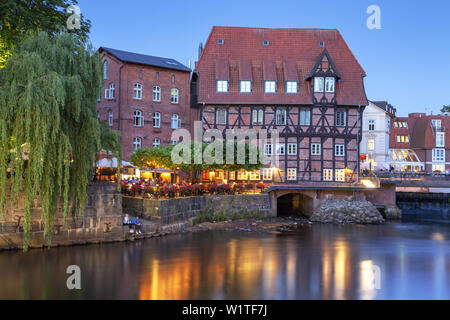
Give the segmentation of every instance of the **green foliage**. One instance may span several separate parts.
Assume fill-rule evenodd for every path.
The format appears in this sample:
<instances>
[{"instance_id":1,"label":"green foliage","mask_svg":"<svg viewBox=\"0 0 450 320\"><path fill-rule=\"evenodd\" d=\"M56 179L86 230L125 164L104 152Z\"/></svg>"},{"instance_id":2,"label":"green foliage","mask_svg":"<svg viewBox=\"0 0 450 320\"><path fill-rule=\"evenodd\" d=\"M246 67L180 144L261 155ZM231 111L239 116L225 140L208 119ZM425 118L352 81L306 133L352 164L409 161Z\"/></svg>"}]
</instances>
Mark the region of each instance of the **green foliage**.
<instances>
[{"instance_id":1,"label":"green foliage","mask_svg":"<svg viewBox=\"0 0 450 320\"><path fill-rule=\"evenodd\" d=\"M444 105L442 109L441 110L442 113L450 113L450 105Z\"/></svg>"},{"instance_id":2,"label":"green foliage","mask_svg":"<svg viewBox=\"0 0 450 320\"><path fill-rule=\"evenodd\" d=\"M69 6L78 4L77 0L3 0L0 9L0 69L5 66L7 60L11 55L15 47L25 38L27 33L31 31L43 31L53 36L58 34L62 31L67 31L67 20L70 15L65 11ZM84 41L87 38L91 25L90 21L85 19L81 15L81 19L80 30L69 31Z\"/></svg>"},{"instance_id":3,"label":"green foliage","mask_svg":"<svg viewBox=\"0 0 450 320\"><path fill-rule=\"evenodd\" d=\"M120 141L120 132L111 130L107 123L99 121L100 129L100 145L101 149L107 152L112 152L114 156L118 159L118 168L121 168L122 158L122 151ZM120 190L120 173L117 177L118 187Z\"/></svg>"},{"instance_id":4,"label":"green foliage","mask_svg":"<svg viewBox=\"0 0 450 320\"><path fill-rule=\"evenodd\" d=\"M62 206L64 216L68 215L69 199L73 200L75 212L79 212L83 207L87 196L86 192L96 154L100 147L100 126L97 117L96 105L102 82L102 69L100 56L86 43L69 34L63 34L50 38L44 31L31 35L22 42L8 62L5 68L0 70L0 180L1 208L3 214L6 201L6 194L10 192L13 202L23 191L25 195L24 245L27 249L31 222L31 207L41 198L46 240L50 241L53 218L59 202ZM10 177L7 189L8 172Z\"/></svg>"}]
</instances>

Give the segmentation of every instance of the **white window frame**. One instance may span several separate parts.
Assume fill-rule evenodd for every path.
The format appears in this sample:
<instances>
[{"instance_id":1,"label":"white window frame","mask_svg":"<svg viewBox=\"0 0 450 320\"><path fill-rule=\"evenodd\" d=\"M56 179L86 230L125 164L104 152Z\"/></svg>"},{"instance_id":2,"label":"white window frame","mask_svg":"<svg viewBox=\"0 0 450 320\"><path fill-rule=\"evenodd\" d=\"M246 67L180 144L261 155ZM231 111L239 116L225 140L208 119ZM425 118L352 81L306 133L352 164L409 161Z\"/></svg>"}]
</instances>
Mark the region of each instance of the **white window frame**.
<instances>
[{"instance_id":1,"label":"white window frame","mask_svg":"<svg viewBox=\"0 0 450 320\"><path fill-rule=\"evenodd\" d=\"M288 155L292 156L297 155L298 150L297 152L298 147L296 143L288 143Z\"/></svg>"},{"instance_id":2,"label":"white window frame","mask_svg":"<svg viewBox=\"0 0 450 320\"><path fill-rule=\"evenodd\" d=\"M115 99L115 83L110 83L108 89L105 90L105 99L107 99L111 100Z\"/></svg>"},{"instance_id":3,"label":"white window frame","mask_svg":"<svg viewBox=\"0 0 450 320\"><path fill-rule=\"evenodd\" d=\"M375 120L371 119L372 120L368 120L368 131L375 131Z\"/></svg>"},{"instance_id":4,"label":"white window frame","mask_svg":"<svg viewBox=\"0 0 450 320\"><path fill-rule=\"evenodd\" d=\"M153 142L152 144L153 148L160 147L161 145L161 140L159 138L155 138L154 137Z\"/></svg>"},{"instance_id":5,"label":"white window frame","mask_svg":"<svg viewBox=\"0 0 450 320\"><path fill-rule=\"evenodd\" d=\"M335 147L335 156L341 157L345 156L345 145L343 144L336 144Z\"/></svg>"},{"instance_id":6,"label":"white window frame","mask_svg":"<svg viewBox=\"0 0 450 320\"><path fill-rule=\"evenodd\" d=\"M241 80L240 83L240 93L251 93L252 91L252 82L248 80Z\"/></svg>"},{"instance_id":7,"label":"white window frame","mask_svg":"<svg viewBox=\"0 0 450 320\"><path fill-rule=\"evenodd\" d=\"M276 124L277 126L281 126L286 125L287 121L287 110L284 108L280 108L278 109L277 109L275 114L276 120Z\"/></svg>"},{"instance_id":8,"label":"white window frame","mask_svg":"<svg viewBox=\"0 0 450 320\"><path fill-rule=\"evenodd\" d=\"M287 171L287 180L290 181L296 181L297 179L297 169L295 168L288 168Z\"/></svg>"},{"instance_id":9,"label":"white window frame","mask_svg":"<svg viewBox=\"0 0 450 320\"><path fill-rule=\"evenodd\" d=\"M255 125L263 125L264 123L264 110L262 109L253 109L252 112L252 124Z\"/></svg>"},{"instance_id":10,"label":"white window frame","mask_svg":"<svg viewBox=\"0 0 450 320\"><path fill-rule=\"evenodd\" d=\"M321 149L322 145L319 143L312 143L311 146L311 155L314 156L320 156L321 154Z\"/></svg>"},{"instance_id":11,"label":"white window frame","mask_svg":"<svg viewBox=\"0 0 450 320\"><path fill-rule=\"evenodd\" d=\"M339 182L343 182L347 181L345 179L345 169L336 169L335 172L335 181Z\"/></svg>"},{"instance_id":12,"label":"white window frame","mask_svg":"<svg viewBox=\"0 0 450 320\"><path fill-rule=\"evenodd\" d=\"M266 181L272 181L273 179L273 169L271 168L267 168L263 169L263 180Z\"/></svg>"},{"instance_id":13,"label":"white window frame","mask_svg":"<svg viewBox=\"0 0 450 320\"><path fill-rule=\"evenodd\" d=\"M286 145L281 143L278 143L276 146L276 155L286 155Z\"/></svg>"},{"instance_id":14,"label":"white window frame","mask_svg":"<svg viewBox=\"0 0 450 320\"><path fill-rule=\"evenodd\" d=\"M442 127L442 123L440 119L432 119L431 122L432 127L436 128L436 130L440 131Z\"/></svg>"},{"instance_id":15,"label":"white window frame","mask_svg":"<svg viewBox=\"0 0 450 320\"><path fill-rule=\"evenodd\" d=\"M326 181L333 181L333 169L324 169L323 172L323 180Z\"/></svg>"},{"instance_id":16,"label":"white window frame","mask_svg":"<svg viewBox=\"0 0 450 320\"><path fill-rule=\"evenodd\" d=\"M300 109L299 114L299 122L301 126L310 126L311 122L311 109ZM303 120L305 121L302 121Z\"/></svg>"},{"instance_id":17,"label":"white window frame","mask_svg":"<svg viewBox=\"0 0 450 320\"><path fill-rule=\"evenodd\" d=\"M375 151L375 139L373 138L369 138L367 141L367 150L370 151Z\"/></svg>"},{"instance_id":18,"label":"white window frame","mask_svg":"<svg viewBox=\"0 0 450 320\"><path fill-rule=\"evenodd\" d=\"M179 90L176 88L172 88L171 91L171 103L174 104L178 104L179 102Z\"/></svg>"},{"instance_id":19,"label":"white window frame","mask_svg":"<svg viewBox=\"0 0 450 320\"><path fill-rule=\"evenodd\" d=\"M142 138L138 137L137 137L133 139L133 150L135 151L142 148Z\"/></svg>"},{"instance_id":20,"label":"white window frame","mask_svg":"<svg viewBox=\"0 0 450 320\"><path fill-rule=\"evenodd\" d=\"M161 113L159 112L154 112L153 117L153 127L156 128L160 128L161 126Z\"/></svg>"},{"instance_id":21,"label":"white window frame","mask_svg":"<svg viewBox=\"0 0 450 320\"><path fill-rule=\"evenodd\" d=\"M336 126L341 127L345 127L347 124L347 112L345 111L336 111L335 118ZM342 115L342 119L340 118L340 114ZM338 121L340 120L344 121L342 122Z\"/></svg>"},{"instance_id":22,"label":"white window frame","mask_svg":"<svg viewBox=\"0 0 450 320\"><path fill-rule=\"evenodd\" d=\"M328 93L334 93L335 91L335 82L336 82L334 77L326 77L325 80L325 92Z\"/></svg>"},{"instance_id":23,"label":"white window frame","mask_svg":"<svg viewBox=\"0 0 450 320\"><path fill-rule=\"evenodd\" d=\"M161 88L158 86L154 86L153 89L153 101L156 102L160 102L161 100Z\"/></svg>"},{"instance_id":24,"label":"white window frame","mask_svg":"<svg viewBox=\"0 0 450 320\"><path fill-rule=\"evenodd\" d=\"M133 98L136 100L142 100L143 94L143 89L142 84L138 83L135 83L134 85L133 94Z\"/></svg>"},{"instance_id":25,"label":"white window frame","mask_svg":"<svg viewBox=\"0 0 450 320\"><path fill-rule=\"evenodd\" d=\"M180 129L181 127L181 122L180 118L178 114L173 114L171 118L171 128L174 129Z\"/></svg>"},{"instance_id":26,"label":"white window frame","mask_svg":"<svg viewBox=\"0 0 450 320\"><path fill-rule=\"evenodd\" d=\"M217 80L216 87L216 91L219 93L227 93L229 89L228 81L226 80Z\"/></svg>"},{"instance_id":27,"label":"white window frame","mask_svg":"<svg viewBox=\"0 0 450 320\"><path fill-rule=\"evenodd\" d=\"M216 124L219 125L226 125L227 123L227 119L228 113L226 109L222 108L218 108L216 111Z\"/></svg>"},{"instance_id":28,"label":"white window frame","mask_svg":"<svg viewBox=\"0 0 450 320\"><path fill-rule=\"evenodd\" d=\"M267 80L269 81L264 81L264 90L266 94L272 94L276 93L277 89L276 85L276 81L272 80Z\"/></svg>"},{"instance_id":29,"label":"white window frame","mask_svg":"<svg viewBox=\"0 0 450 320\"><path fill-rule=\"evenodd\" d=\"M298 82L296 81L286 81L286 93L290 94L294 94L298 93Z\"/></svg>"},{"instance_id":30,"label":"white window frame","mask_svg":"<svg viewBox=\"0 0 450 320\"><path fill-rule=\"evenodd\" d=\"M443 148L441 149L433 149L432 152L432 161L435 162L444 162L445 164L445 149Z\"/></svg>"},{"instance_id":31,"label":"white window frame","mask_svg":"<svg viewBox=\"0 0 450 320\"><path fill-rule=\"evenodd\" d=\"M445 147L445 132L437 132L436 135L436 147Z\"/></svg>"},{"instance_id":32,"label":"white window frame","mask_svg":"<svg viewBox=\"0 0 450 320\"><path fill-rule=\"evenodd\" d=\"M314 92L317 93L323 93L324 91L324 78L322 77L315 77L314 80Z\"/></svg>"},{"instance_id":33,"label":"white window frame","mask_svg":"<svg viewBox=\"0 0 450 320\"><path fill-rule=\"evenodd\" d=\"M269 143L265 143L264 148L264 152L265 156L272 156L273 154L273 144Z\"/></svg>"},{"instance_id":34,"label":"white window frame","mask_svg":"<svg viewBox=\"0 0 450 320\"><path fill-rule=\"evenodd\" d=\"M144 123L144 119L142 111L139 110L135 110L133 114L133 123L135 127L143 127Z\"/></svg>"},{"instance_id":35,"label":"white window frame","mask_svg":"<svg viewBox=\"0 0 450 320\"><path fill-rule=\"evenodd\" d=\"M113 112L114 111L110 110L108 112L108 124L111 128L113 126L114 118Z\"/></svg>"}]
</instances>

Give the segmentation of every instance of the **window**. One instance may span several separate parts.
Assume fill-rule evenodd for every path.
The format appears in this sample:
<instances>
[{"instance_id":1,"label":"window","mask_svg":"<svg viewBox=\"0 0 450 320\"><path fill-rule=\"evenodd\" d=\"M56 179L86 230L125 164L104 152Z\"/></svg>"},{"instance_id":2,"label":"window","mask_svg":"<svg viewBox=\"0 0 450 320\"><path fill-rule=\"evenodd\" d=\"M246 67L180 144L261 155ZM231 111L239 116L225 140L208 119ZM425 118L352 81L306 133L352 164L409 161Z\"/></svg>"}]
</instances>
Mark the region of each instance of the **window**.
<instances>
[{"instance_id":1,"label":"window","mask_svg":"<svg viewBox=\"0 0 450 320\"><path fill-rule=\"evenodd\" d=\"M435 172L441 172L441 173L445 172L445 165L441 164L435 165L437 164L433 164L432 167L432 171Z\"/></svg>"},{"instance_id":2,"label":"window","mask_svg":"<svg viewBox=\"0 0 450 320\"><path fill-rule=\"evenodd\" d=\"M138 83L134 84L134 94L133 98L138 100L142 100L142 85Z\"/></svg>"},{"instance_id":3,"label":"window","mask_svg":"<svg viewBox=\"0 0 450 320\"><path fill-rule=\"evenodd\" d=\"M276 154L279 155L285 155L286 153L286 149L284 148L286 148L285 144L277 144L276 150Z\"/></svg>"},{"instance_id":4,"label":"window","mask_svg":"<svg viewBox=\"0 0 450 320\"><path fill-rule=\"evenodd\" d=\"M220 45L224 44L224 40L222 39L218 39L218 44Z\"/></svg>"},{"instance_id":5,"label":"window","mask_svg":"<svg viewBox=\"0 0 450 320\"><path fill-rule=\"evenodd\" d=\"M276 81L265 81L264 83L265 93L276 93Z\"/></svg>"},{"instance_id":6,"label":"window","mask_svg":"<svg viewBox=\"0 0 450 320\"><path fill-rule=\"evenodd\" d=\"M269 168L265 168L264 170L263 168L263 180L270 181L273 179L273 169Z\"/></svg>"},{"instance_id":7,"label":"window","mask_svg":"<svg viewBox=\"0 0 450 320\"><path fill-rule=\"evenodd\" d=\"M173 114L172 116L171 123L171 128L173 129L177 129L181 128L181 120L180 120L178 115L177 114Z\"/></svg>"},{"instance_id":8,"label":"window","mask_svg":"<svg viewBox=\"0 0 450 320\"><path fill-rule=\"evenodd\" d=\"M375 120L369 120L368 129L370 131L374 131L375 129Z\"/></svg>"},{"instance_id":9,"label":"window","mask_svg":"<svg viewBox=\"0 0 450 320\"><path fill-rule=\"evenodd\" d=\"M217 109L216 114L216 124L221 125L226 125L227 123L227 111L224 109Z\"/></svg>"},{"instance_id":10,"label":"window","mask_svg":"<svg viewBox=\"0 0 450 320\"><path fill-rule=\"evenodd\" d=\"M394 128L398 128L398 122L394 121L396 122L393 122L393 124Z\"/></svg>"},{"instance_id":11,"label":"window","mask_svg":"<svg viewBox=\"0 0 450 320\"><path fill-rule=\"evenodd\" d=\"M144 120L143 115L142 117L142 112L138 110L137 109L134 113L134 126L141 127L143 126Z\"/></svg>"},{"instance_id":12,"label":"window","mask_svg":"<svg viewBox=\"0 0 450 320\"><path fill-rule=\"evenodd\" d=\"M323 92L324 90L324 78L320 77L315 77L314 80L314 92Z\"/></svg>"},{"instance_id":13,"label":"window","mask_svg":"<svg viewBox=\"0 0 450 320\"><path fill-rule=\"evenodd\" d=\"M172 75L171 80L172 83L175 83L175 75Z\"/></svg>"},{"instance_id":14,"label":"window","mask_svg":"<svg viewBox=\"0 0 450 320\"><path fill-rule=\"evenodd\" d=\"M143 77L143 71L141 70L139 70L139 78L142 79Z\"/></svg>"},{"instance_id":15,"label":"window","mask_svg":"<svg viewBox=\"0 0 450 320\"><path fill-rule=\"evenodd\" d=\"M345 156L345 145L341 144L336 144L335 147L335 156Z\"/></svg>"},{"instance_id":16,"label":"window","mask_svg":"<svg viewBox=\"0 0 450 320\"><path fill-rule=\"evenodd\" d=\"M265 152L265 155L268 156L272 156L273 154L273 145L271 144L266 143L264 148Z\"/></svg>"},{"instance_id":17,"label":"window","mask_svg":"<svg viewBox=\"0 0 450 320\"><path fill-rule=\"evenodd\" d=\"M276 125L286 125L286 109L278 109L276 112Z\"/></svg>"},{"instance_id":18,"label":"window","mask_svg":"<svg viewBox=\"0 0 450 320\"><path fill-rule=\"evenodd\" d=\"M162 101L161 100L161 88L158 86L154 86L153 89L153 101L158 102Z\"/></svg>"},{"instance_id":19,"label":"window","mask_svg":"<svg viewBox=\"0 0 450 320\"><path fill-rule=\"evenodd\" d=\"M153 127L156 128L160 128L161 120L161 114L159 112L155 112L153 115Z\"/></svg>"},{"instance_id":20,"label":"window","mask_svg":"<svg viewBox=\"0 0 450 320\"><path fill-rule=\"evenodd\" d=\"M110 110L108 113L108 123L111 128L113 125L113 111Z\"/></svg>"},{"instance_id":21,"label":"window","mask_svg":"<svg viewBox=\"0 0 450 320\"><path fill-rule=\"evenodd\" d=\"M155 77L158 82L159 79L159 72L156 72L156 73Z\"/></svg>"},{"instance_id":22,"label":"window","mask_svg":"<svg viewBox=\"0 0 450 320\"><path fill-rule=\"evenodd\" d=\"M331 169L324 169L323 174L323 180L326 181L333 181L333 170Z\"/></svg>"},{"instance_id":23,"label":"window","mask_svg":"<svg viewBox=\"0 0 450 320\"><path fill-rule=\"evenodd\" d=\"M369 139L368 140L368 150L370 151L374 151L375 149L375 139L371 138Z\"/></svg>"},{"instance_id":24,"label":"window","mask_svg":"<svg viewBox=\"0 0 450 320\"><path fill-rule=\"evenodd\" d=\"M108 69L109 65L108 61L104 61L103 66L103 73L105 81L107 78L108 80Z\"/></svg>"},{"instance_id":25,"label":"window","mask_svg":"<svg viewBox=\"0 0 450 320\"><path fill-rule=\"evenodd\" d=\"M432 152L432 161L435 162L445 162L445 149L433 149Z\"/></svg>"},{"instance_id":26,"label":"window","mask_svg":"<svg viewBox=\"0 0 450 320\"><path fill-rule=\"evenodd\" d=\"M254 170L250 172L250 180L255 181L259 181L261 178L261 174L260 170Z\"/></svg>"},{"instance_id":27,"label":"window","mask_svg":"<svg viewBox=\"0 0 450 320\"><path fill-rule=\"evenodd\" d=\"M174 88L172 88L171 91L171 103L174 104L178 104L179 100L179 90Z\"/></svg>"},{"instance_id":28,"label":"window","mask_svg":"<svg viewBox=\"0 0 450 320\"><path fill-rule=\"evenodd\" d=\"M227 93L228 91L228 81L220 80L218 80L217 83L217 92L222 93Z\"/></svg>"},{"instance_id":29,"label":"window","mask_svg":"<svg viewBox=\"0 0 450 320\"><path fill-rule=\"evenodd\" d=\"M268 41L263 41L263 46L269 46L270 42Z\"/></svg>"},{"instance_id":30,"label":"window","mask_svg":"<svg viewBox=\"0 0 450 320\"><path fill-rule=\"evenodd\" d=\"M263 125L264 123L264 110L260 109L254 109L252 112L252 124L255 125Z\"/></svg>"},{"instance_id":31,"label":"window","mask_svg":"<svg viewBox=\"0 0 450 320\"><path fill-rule=\"evenodd\" d=\"M288 146L288 155L297 155L297 144L295 143L289 143Z\"/></svg>"},{"instance_id":32,"label":"window","mask_svg":"<svg viewBox=\"0 0 450 320\"><path fill-rule=\"evenodd\" d=\"M113 83L112 82L109 86L109 88L105 90L105 99L111 99L109 100L115 99L115 84Z\"/></svg>"},{"instance_id":33,"label":"window","mask_svg":"<svg viewBox=\"0 0 450 320\"><path fill-rule=\"evenodd\" d=\"M344 111L337 111L336 114L336 126L346 126L346 112Z\"/></svg>"},{"instance_id":34,"label":"window","mask_svg":"<svg viewBox=\"0 0 450 320\"><path fill-rule=\"evenodd\" d=\"M335 91L335 78L333 77L326 77L325 84L325 92L328 93L334 93Z\"/></svg>"},{"instance_id":35,"label":"window","mask_svg":"<svg viewBox=\"0 0 450 320\"><path fill-rule=\"evenodd\" d=\"M134 138L133 141L133 146L134 150L137 150L142 148L142 139L140 138Z\"/></svg>"},{"instance_id":36,"label":"window","mask_svg":"<svg viewBox=\"0 0 450 320\"><path fill-rule=\"evenodd\" d=\"M297 179L297 169L290 168L286 171L288 171L287 178L287 180L292 181L298 180Z\"/></svg>"},{"instance_id":37,"label":"window","mask_svg":"<svg viewBox=\"0 0 450 320\"><path fill-rule=\"evenodd\" d=\"M391 120L389 119L387 119L386 126L386 131L390 133L391 131Z\"/></svg>"},{"instance_id":38,"label":"window","mask_svg":"<svg viewBox=\"0 0 450 320\"><path fill-rule=\"evenodd\" d=\"M320 156L321 154L321 144L314 143L312 144L311 145L311 155L316 156Z\"/></svg>"},{"instance_id":39,"label":"window","mask_svg":"<svg viewBox=\"0 0 450 320\"><path fill-rule=\"evenodd\" d=\"M310 124L311 115L311 111L308 109L301 109L300 112L300 125L307 126L311 125Z\"/></svg>"},{"instance_id":40,"label":"window","mask_svg":"<svg viewBox=\"0 0 450 320\"><path fill-rule=\"evenodd\" d=\"M409 142L409 136L401 135L397 135L396 138L397 143L406 144L410 143Z\"/></svg>"},{"instance_id":41,"label":"window","mask_svg":"<svg viewBox=\"0 0 450 320\"><path fill-rule=\"evenodd\" d=\"M436 147L445 147L445 133L443 132L437 132L436 135Z\"/></svg>"},{"instance_id":42,"label":"window","mask_svg":"<svg viewBox=\"0 0 450 320\"><path fill-rule=\"evenodd\" d=\"M248 172L244 170L242 170L238 172L238 180L248 180Z\"/></svg>"},{"instance_id":43,"label":"window","mask_svg":"<svg viewBox=\"0 0 450 320\"><path fill-rule=\"evenodd\" d=\"M341 182L345 182L345 169L338 169L340 170L336 170L335 175L335 181Z\"/></svg>"},{"instance_id":44,"label":"window","mask_svg":"<svg viewBox=\"0 0 450 320\"><path fill-rule=\"evenodd\" d=\"M240 92L243 93L251 93L252 89L251 81L240 81Z\"/></svg>"},{"instance_id":45,"label":"window","mask_svg":"<svg viewBox=\"0 0 450 320\"><path fill-rule=\"evenodd\" d=\"M287 81L286 84L286 92L289 93L297 93L298 91L298 82L294 81Z\"/></svg>"},{"instance_id":46,"label":"window","mask_svg":"<svg viewBox=\"0 0 450 320\"><path fill-rule=\"evenodd\" d=\"M155 138L153 141L153 147L155 148L160 146L161 144L161 140L159 138Z\"/></svg>"},{"instance_id":47,"label":"window","mask_svg":"<svg viewBox=\"0 0 450 320\"><path fill-rule=\"evenodd\" d=\"M441 120L439 120L433 119L431 122L432 128L433 126L436 130L437 131L441 131Z\"/></svg>"},{"instance_id":48,"label":"window","mask_svg":"<svg viewBox=\"0 0 450 320\"><path fill-rule=\"evenodd\" d=\"M171 145L177 145L178 143L179 142L175 140L171 140Z\"/></svg>"}]
</instances>

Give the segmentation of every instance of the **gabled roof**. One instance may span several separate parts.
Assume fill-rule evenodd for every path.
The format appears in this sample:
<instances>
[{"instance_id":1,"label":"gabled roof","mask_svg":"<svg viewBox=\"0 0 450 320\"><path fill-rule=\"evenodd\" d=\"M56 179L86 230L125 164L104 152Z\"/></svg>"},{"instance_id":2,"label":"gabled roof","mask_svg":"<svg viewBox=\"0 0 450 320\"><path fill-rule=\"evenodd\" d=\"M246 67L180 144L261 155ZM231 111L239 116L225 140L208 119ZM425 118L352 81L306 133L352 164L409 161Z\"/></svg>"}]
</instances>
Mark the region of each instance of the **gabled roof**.
<instances>
[{"instance_id":1,"label":"gabled roof","mask_svg":"<svg viewBox=\"0 0 450 320\"><path fill-rule=\"evenodd\" d=\"M112 55L121 61L146 65L160 67L170 69L183 71L190 72L191 70L187 67L179 62L173 59L153 56L135 53L104 47L100 47L99 50L100 52L105 51Z\"/></svg>"},{"instance_id":2,"label":"gabled roof","mask_svg":"<svg viewBox=\"0 0 450 320\"><path fill-rule=\"evenodd\" d=\"M324 58L325 56L326 58L326 59L334 71L334 73L339 80L341 77L340 73L339 72L335 66L332 59L330 57L328 53L327 49L324 49L322 53L315 64L312 68L311 70L305 78L305 80L309 80L312 76L313 77L320 64L321 64Z\"/></svg>"},{"instance_id":3,"label":"gabled roof","mask_svg":"<svg viewBox=\"0 0 450 320\"><path fill-rule=\"evenodd\" d=\"M391 113L391 114L395 116L397 110L390 104L386 101L369 101L371 102L378 107L386 112ZM391 108L393 110L392 114L390 111Z\"/></svg>"},{"instance_id":4,"label":"gabled roof","mask_svg":"<svg viewBox=\"0 0 450 320\"><path fill-rule=\"evenodd\" d=\"M338 105L368 105L364 87L363 78L366 74L337 30L327 29L278 29L231 27L220 27L214 26L212 30L195 69L198 74L198 102L216 104L312 104L310 82L304 80L326 48L326 52L340 74L341 79L336 83L336 99ZM216 63L219 59L228 61L230 78L229 93L216 93ZM251 94L241 94L239 90L239 67L242 60L251 62L253 84ZM275 77L271 65L275 66L275 74L278 85L277 94L265 94L263 84L264 79ZM285 85L286 77L299 79L298 94L285 94Z\"/></svg>"}]
</instances>

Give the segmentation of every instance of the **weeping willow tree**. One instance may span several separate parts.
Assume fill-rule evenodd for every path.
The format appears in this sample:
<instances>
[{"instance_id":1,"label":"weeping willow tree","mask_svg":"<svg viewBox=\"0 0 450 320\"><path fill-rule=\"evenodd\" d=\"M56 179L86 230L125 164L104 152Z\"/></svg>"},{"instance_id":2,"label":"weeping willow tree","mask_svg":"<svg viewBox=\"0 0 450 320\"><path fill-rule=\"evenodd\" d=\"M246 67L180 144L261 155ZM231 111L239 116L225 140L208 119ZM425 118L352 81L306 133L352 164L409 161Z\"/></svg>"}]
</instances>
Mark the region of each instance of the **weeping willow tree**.
<instances>
[{"instance_id":1,"label":"weeping willow tree","mask_svg":"<svg viewBox=\"0 0 450 320\"><path fill-rule=\"evenodd\" d=\"M120 191L121 182L120 177L121 177L120 173L120 169L122 166L122 151L120 143L120 132L111 130L108 124L104 122L100 122L100 139L101 149L107 152L108 156L111 152L117 158L118 162L118 171L117 178L118 188Z\"/></svg>"},{"instance_id":2,"label":"weeping willow tree","mask_svg":"<svg viewBox=\"0 0 450 320\"><path fill-rule=\"evenodd\" d=\"M76 213L81 213L87 196L87 189L96 155L101 146L101 130L97 116L96 105L102 83L101 57L85 41L68 34L60 34L50 38L45 32L32 33L21 43L0 73L0 178L1 210L4 217L6 198L6 194L10 195L10 200L15 201L20 195L24 194L24 248L28 249L29 235L31 228L31 208L41 203L43 219L45 223L44 233L50 243L53 219L59 205L62 207L63 215L67 217L71 202Z\"/></svg>"}]
</instances>

